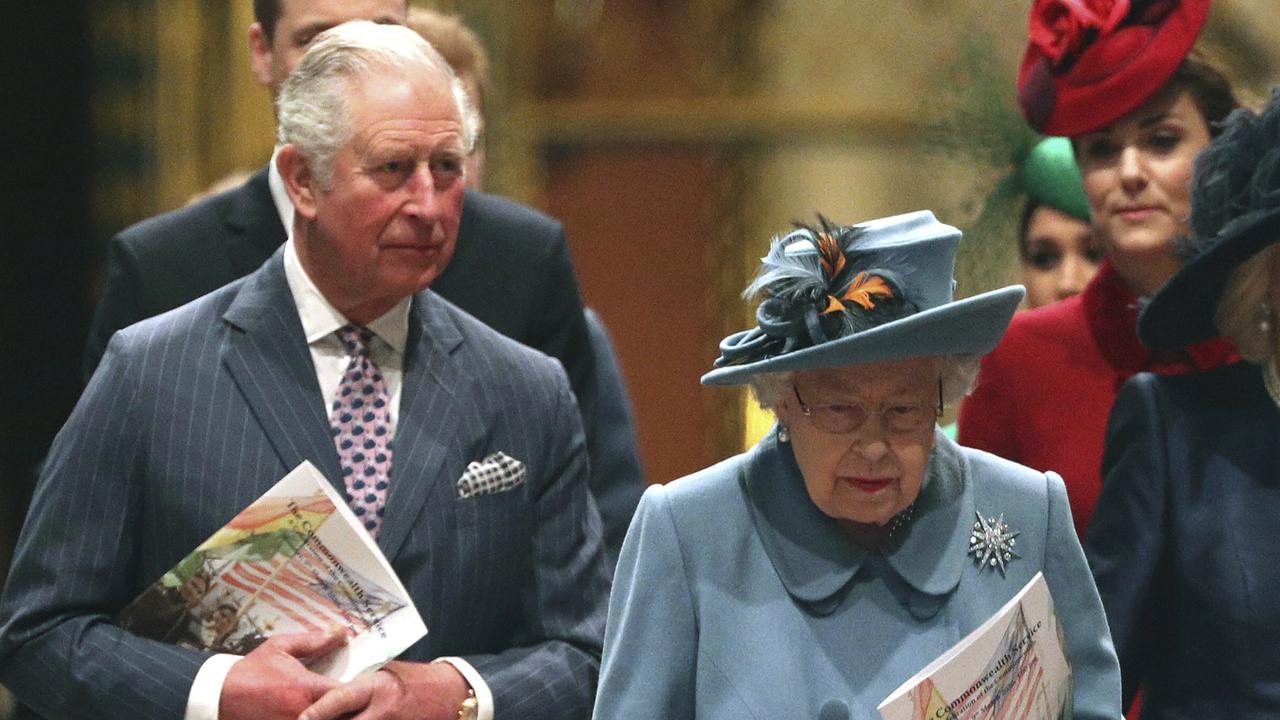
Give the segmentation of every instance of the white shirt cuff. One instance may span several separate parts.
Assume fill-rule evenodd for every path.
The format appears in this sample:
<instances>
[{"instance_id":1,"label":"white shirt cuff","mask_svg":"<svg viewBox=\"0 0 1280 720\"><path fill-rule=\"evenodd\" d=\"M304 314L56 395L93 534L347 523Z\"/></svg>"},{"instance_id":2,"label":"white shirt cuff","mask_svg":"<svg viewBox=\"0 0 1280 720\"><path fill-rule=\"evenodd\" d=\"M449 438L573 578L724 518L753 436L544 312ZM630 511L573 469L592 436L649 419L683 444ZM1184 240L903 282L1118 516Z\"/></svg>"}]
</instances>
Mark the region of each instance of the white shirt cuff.
<instances>
[{"instance_id":1,"label":"white shirt cuff","mask_svg":"<svg viewBox=\"0 0 1280 720\"><path fill-rule=\"evenodd\" d=\"M221 691L226 678L232 666L244 657L238 655L218 654L211 657L203 663L192 684L183 720L218 720Z\"/></svg>"},{"instance_id":2,"label":"white shirt cuff","mask_svg":"<svg viewBox=\"0 0 1280 720\"><path fill-rule=\"evenodd\" d=\"M464 677L475 692L478 708L478 720L494 720L494 703L491 691L478 672L464 659L457 657L441 657L434 662L447 662L456 668Z\"/></svg>"}]
</instances>

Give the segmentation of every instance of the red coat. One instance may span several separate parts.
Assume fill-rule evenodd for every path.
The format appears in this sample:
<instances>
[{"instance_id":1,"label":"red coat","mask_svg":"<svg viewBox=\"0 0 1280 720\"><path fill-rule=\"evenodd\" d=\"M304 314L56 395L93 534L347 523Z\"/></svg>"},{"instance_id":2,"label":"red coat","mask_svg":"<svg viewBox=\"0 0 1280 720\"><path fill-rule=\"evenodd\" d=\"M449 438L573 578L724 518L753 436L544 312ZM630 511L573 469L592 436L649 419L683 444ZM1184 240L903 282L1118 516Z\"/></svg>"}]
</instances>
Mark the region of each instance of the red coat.
<instances>
[{"instance_id":1,"label":"red coat","mask_svg":"<svg viewBox=\"0 0 1280 720\"><path fill-rule=\"evenodd\" d=\"M984 360L976 389L960 408L958 441L963 445L981 449L1039 470L1054 470L1063 476L1078 535L1083 537L1101 488L1100 468L1107 421L1120 385L1136 373L1181 374L1208 369L1240 359L1229 342L1218 338L1177 352L1154 352L1139 343L1135 332L1139 303L1107 260L1081 294L1050 305L1016 314L1000 344Z\"/></svg>"}]
</instances>

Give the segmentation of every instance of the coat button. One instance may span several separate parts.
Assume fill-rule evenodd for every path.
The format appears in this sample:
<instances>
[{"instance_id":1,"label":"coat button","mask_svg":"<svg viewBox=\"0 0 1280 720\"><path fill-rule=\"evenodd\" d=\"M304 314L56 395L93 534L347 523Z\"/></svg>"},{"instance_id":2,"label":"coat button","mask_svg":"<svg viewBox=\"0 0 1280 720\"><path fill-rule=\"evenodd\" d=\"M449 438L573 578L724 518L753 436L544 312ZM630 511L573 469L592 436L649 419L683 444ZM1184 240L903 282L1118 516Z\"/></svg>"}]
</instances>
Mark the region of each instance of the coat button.
<instances>
[{"instance_id":1,"label":"coat button","mask_svg":"<svg viewBox=\"0 0 1280 720\"><path fill-rule=\"evenodd\" d=\"M849 720L850 714L848 706L843 700L835 699L830 699L823 704L818 716L819 720Z\"/></svg>"}]
</instances>

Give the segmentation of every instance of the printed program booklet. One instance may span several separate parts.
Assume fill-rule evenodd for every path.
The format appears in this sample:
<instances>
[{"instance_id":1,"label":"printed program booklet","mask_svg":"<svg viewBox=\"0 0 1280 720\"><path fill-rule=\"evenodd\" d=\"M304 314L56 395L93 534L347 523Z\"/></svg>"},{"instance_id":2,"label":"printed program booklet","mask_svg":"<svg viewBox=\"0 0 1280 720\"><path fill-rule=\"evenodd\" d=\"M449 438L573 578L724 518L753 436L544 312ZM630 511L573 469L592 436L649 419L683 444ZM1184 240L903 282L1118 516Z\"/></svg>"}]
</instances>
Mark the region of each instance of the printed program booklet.
<instances>
[{"instance_id":1,"label":"printed program booklet","mask_svg":"<svg viewBox=\"0 0 1280 720\"><path fill-rule=\"evenodd\" d=\"M150 586L118 615L116 624L138 635L182 646L243 655L275 634L317 631L339 625L345 627L349 638L345 647L308 665L313 670L344 682L386 664L426 634L427 629L398 577L365 528L323 475L305 461Z\"/></svg>"},{"instance_id":2,"label":"printed program booklet","mask_svg":"<svg viewBox=\"0 0 1280 720\"><path fill-rule=\"evenodd\" d=\"M877 708L885 720L987 720L1069 720L1072 716L1072 673L1065 651L1065 640L1054 610L1053 599L1040 572L999 612L889 695Z\"/></svg>"}]
</instances>

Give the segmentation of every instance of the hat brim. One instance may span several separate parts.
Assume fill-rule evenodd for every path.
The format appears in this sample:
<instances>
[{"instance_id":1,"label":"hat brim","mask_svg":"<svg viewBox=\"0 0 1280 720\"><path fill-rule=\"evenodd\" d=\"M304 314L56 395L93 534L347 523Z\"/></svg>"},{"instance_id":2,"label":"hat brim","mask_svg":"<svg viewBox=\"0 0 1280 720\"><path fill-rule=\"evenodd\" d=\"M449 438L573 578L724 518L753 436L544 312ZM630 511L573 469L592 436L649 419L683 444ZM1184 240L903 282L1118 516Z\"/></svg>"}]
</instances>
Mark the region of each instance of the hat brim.
<instances>
[{"instance_id":1,"label":"hat brim","mask_svg":"<svg viewBox=\"0 0 1280 720\"><path fill-rule=\"evenodd\" d=\"M1138 325L1139 338L1150 348L1164 350L1183 348L1219 336L1215 317L1221 296L1234 270L1266 247L1280 240L1280 208L1261 215L1253 222L1232 229L1217 240L1212 247L1183 266L1156 293L1140 314Z\"/></svg>"},{"instance_id":2,"label":"hat brim","mask_svg":"<svg viewBox=\"0 0 1280 720\"><path fill-rule=\"evenodd\" d=\"M915 357L941 356L951 354L984 354L993 349L1003 335L1015 310L1026 293L1022 286L1014 285L952 302L829 342L750 363L716 368L700 378L703 385L724 386L746 383L753 375L761 373L804 371L890 361Z\"/></svg>"}]
</instances>

